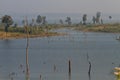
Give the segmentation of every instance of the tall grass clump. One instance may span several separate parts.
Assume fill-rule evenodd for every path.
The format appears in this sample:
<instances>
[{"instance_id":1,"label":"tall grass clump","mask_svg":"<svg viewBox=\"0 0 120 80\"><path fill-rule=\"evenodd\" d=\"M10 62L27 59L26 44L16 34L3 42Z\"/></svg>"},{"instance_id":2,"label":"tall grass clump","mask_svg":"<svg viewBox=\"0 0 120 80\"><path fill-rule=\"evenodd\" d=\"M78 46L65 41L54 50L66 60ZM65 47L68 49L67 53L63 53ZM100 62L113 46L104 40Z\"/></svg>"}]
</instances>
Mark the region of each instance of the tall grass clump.
<instances>
[{"instance_id":1,"label":"tall grass clump","mask_svg":"<svg viewBox=\"0 0 120 80\"><path fill-rule=\"evenodd\" d=\"M113 68L115 69L114 75L116 76L116 80L120 80L120 68L118 67Z\"/></svg>"}]
</instances>

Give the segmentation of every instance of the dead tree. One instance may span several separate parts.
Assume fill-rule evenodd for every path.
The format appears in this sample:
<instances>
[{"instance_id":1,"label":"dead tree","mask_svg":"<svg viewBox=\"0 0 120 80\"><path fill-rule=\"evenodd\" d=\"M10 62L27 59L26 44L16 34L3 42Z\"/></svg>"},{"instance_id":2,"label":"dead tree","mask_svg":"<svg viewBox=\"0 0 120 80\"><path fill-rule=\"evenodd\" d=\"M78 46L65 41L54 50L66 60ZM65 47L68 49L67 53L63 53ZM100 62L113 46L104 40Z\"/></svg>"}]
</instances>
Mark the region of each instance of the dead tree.
<instances>
[{"instance_id":1,"label":"dead tree","mask_svg":"<svg viewBox=\"0 0 120 80\"><path fill-rule=\"evenodd\" d=\"M87 53L87 60L89 64L88 74L89 80L91 80L91 66L92 68L91 63L89 59L89 55Z\"/></svg>"},{"instance_id":2,"label":"dead tree","mask_svg":"<svg viewBox=\"0 0 120 80\"><path fill-rule=\"evenodd\" d=\"M68 72L69 80L71 80L71 60L68 61L69 71Z\"/></svg>"},{"instance_id":3,"label":"dead tree","mask_svg":"<svg viewBox=\"0 0 120 80\"><path fill-rule=\"evenodd\" d=\"M25 23L26 35L27 42L26 49L26 80L30 80L30 76L29 63L28 54L29 42L29 36L28 25L28 21L26 16Z\"/></svg>"}]
</instances>

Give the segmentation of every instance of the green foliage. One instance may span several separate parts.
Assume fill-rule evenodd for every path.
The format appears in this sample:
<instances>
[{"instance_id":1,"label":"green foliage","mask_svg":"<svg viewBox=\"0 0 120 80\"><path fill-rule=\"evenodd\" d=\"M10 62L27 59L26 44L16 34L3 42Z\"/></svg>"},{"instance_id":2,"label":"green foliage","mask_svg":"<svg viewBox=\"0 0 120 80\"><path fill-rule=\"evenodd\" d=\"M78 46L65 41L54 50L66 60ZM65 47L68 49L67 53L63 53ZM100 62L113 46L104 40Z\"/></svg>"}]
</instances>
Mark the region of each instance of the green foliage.
<instances>
[{"instance_id":1,"label":"green foliage","mask_svg":"<svg viewBox=\"0 0 120 80\"><path fill-rule=\"evenodd\" d=\"M45 25L47 23L46 18L46 16L42 16L38 15L36 21L39 25L41 24Z\"/></svg>"},{"instance_id":2,"label":"green foliage","mask_svg":"<svg viewBox=\"0 0 120 80\"><path fill-rule=\"evenodd\" d=\"M63 20L61 19L59 20L60 24L63 24Z\"/></svg>"},{"instance_id":3,"label":"green foliage","mask_svg":"<svg viewBox=\"0 0 120 80\"><path fill-rule=\"evenodd\" d=\"M4 23L5 27L5 32L8 32L8 27L13 24L13 20L11 16L7 15L6 15L2 17L2 23Z\"/></svg>"},{"instance_id":4,"label":"green foliage","mask_svg":"<svg viewBox=\"0 0 120 80\"><path fill-rule=\"evenodd\" d=\"M96 20L95 16L94 15L92 19L93 23L94 25L96 21Z\"/></svg>"},{"instance_id":5,"label":"green foliage","mask_svg":"<svg viewBox=\"0 0 120 80\"><path fill-rule=\"evenodd\" d=\"M101 12L97 12L96 15L97 18L100 18L101 14Z\"/></svg>"},{"instance_id":6,"label":"green foliage","mask_svg":"<svg viewBox=\"0 0 120 80\"><path fill-rule=\"evenodd\" d=\"M72 21L71 23L71 18L69 17L67 17L65 21L66 22L69 24L67 25L71 25Z\"/></svg>"},{"instance_id":7,"label":"green foliage","mask_svg":"<svg viewBox=\"0 0 120 80\"><path fill-rule=\"evenodd\" d=\"M32 32L29 34L39 34L43 32L44 32L44 28L42 27L36 27L38 26L34 27L29 27L29 32ZM35 29L37 28L38 30Z\"/></svg>"},{"instance_id":8,"label":"green foliage","mask_svg":"<svg viewBox=\"0 0 120 80\"><path fill-rule=\"evenodd\" d=\"M40 25L42 21L42 17L39 15L38 14L36 21L39 25Z\"/></svg>"},{"instance_id":9,"label":"green foliage","mask_svg":"<svg viewBox=\"0 0 120 80\"><path fill-rule=\"evenodd\" d=\"M86 25L87 15L88 14L84 14L83 17L83 24Z\"/></svg>"},{"instance_id":10,"label":"green foliage","mask_svg":"<svg viewBox=\"0 0 120 80\"><path fill-rule=\"evenodd\" d=\"M96 23L100 23L101 12L97 12L96 15Z\"/></svg>"},{"instance_id":11,"label":"green foliage","mask_svg":"<svg viewBox=\"0 0 120 80\"><path fill-rule=\"evenodd\" d=\"M44 25L48 22L46 20L46 16L42 16L42 24Z\"/></svg>"},{"instance_id":12,"label":"green foliage","mask_svg":"<svg viewBox=\"0 0 120 80\"><path fill-rule=\"evenodd\" d=\"M112 19L112 16L109 16L109 19Z\"/></svg>"},{"instance_id":13,"label":"green foliage","mask_svg":"<svg viewBox=\"0 0 120 80\"><path fill-rule=\"evenodd\" d=\"M2 17L2 23L9 25L12 25L13 24L13 20L11 16L7 15L6 15Z\"/></svg>"},{"instance_id":14,"label":"green foliage","mask_svg":"<svg viewBox=\"0 0 120 80\"><path fill-rule=\"evenodd\" d=\"M10 27L8 28L9 32L15 32L24 33L25 32L23 27Z\"/></svg>"},{"instance_id":15,"label":"green foliage","mask_svg":"<svg viewBox=\"0 0 120 80\"><path fill-rule=\"evenodd\" d=\"M28 27L29 34L38 34L45 31L44 30L42 27L41 27ZM25 30L25 28L23 27L9 27L9 32L13 32L26 33ZM37 32L36 29L36 28L38 28Z\"/></svg>"}]
</instances>

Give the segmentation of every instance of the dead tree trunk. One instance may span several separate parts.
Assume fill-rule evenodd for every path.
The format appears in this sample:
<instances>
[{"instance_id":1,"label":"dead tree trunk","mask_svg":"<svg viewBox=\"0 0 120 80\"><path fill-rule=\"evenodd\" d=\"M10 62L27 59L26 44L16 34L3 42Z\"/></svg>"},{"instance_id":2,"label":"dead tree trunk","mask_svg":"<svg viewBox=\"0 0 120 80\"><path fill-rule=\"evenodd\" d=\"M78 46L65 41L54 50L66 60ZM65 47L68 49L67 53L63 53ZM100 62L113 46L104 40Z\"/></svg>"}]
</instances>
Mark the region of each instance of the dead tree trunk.
<instances>
[{"instance_id":1,"label":"dead tree trunk","mask_svg":"<svg viewBox=\"0 0 120 80\"><path fill-rule=\"evenodd\" d=\"M89 80L91 80L91 62L89 60L89 67L88 74Z\"/></svg>"},{"instance_id":2,"label":"dead tree trunk","mask_svg":"<svg viewBox=\"0 0 120 80\"><path fill-rule=\"evenodd\" d=\"M68 77L69 75L69 80L71 80L71 60L68 61L69 66Z\"/></svg>"},{"instance_id":3,"label":"dead tree trunk","mask_svg":"<svg viewBox=\"0 0 120 80\"><path fill-rule=\"evenodd\" d=\"M30 76L29 63L28 54L29 42L29 38L28 27L28 23L27 16L25 21L26 23L25 22L26 33L26 37L27 41L26 50L26 80L30 80Z\"/></svg>"},{"instance_id":4,"label":"dead tree trunk","mask_svg":"<svg viewBox=\"0 0 120 80\"><path fill-rule=\"evenodd\" d=\"M89 59L89 55L87 53L87 60L89 64L88 74L89 80L91 80L91 66L92 68L91 63Z\"/></svg>"}]
</instances>

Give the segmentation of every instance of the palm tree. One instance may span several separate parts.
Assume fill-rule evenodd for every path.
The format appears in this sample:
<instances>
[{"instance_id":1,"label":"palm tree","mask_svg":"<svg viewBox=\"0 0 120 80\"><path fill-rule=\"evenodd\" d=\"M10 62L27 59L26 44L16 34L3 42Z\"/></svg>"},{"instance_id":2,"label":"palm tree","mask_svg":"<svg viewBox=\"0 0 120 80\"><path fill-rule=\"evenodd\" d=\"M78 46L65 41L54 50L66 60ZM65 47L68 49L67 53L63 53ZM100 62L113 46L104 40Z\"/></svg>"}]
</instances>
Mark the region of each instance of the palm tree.
<instances>
[{"instance_id":1,"label":"palm tree","mask_svg":"<svg viewBox=\"0 0 120 80\"><path fill-rule=\"evenodd\" d=\"M110 21L112 18L112 16L109 16Z\"/></svg>"},{"instance_id":2,"label":"palm tree","mask_svg":"<svg viewBox=\"0 0 120 80\"><path fill-rule=\"evenodd\" d=\"M71 25L72 21L71 23L71 18L69 17L67 17L65 21L66 22L69 24L67 25Z\"/></svg>"},{"instance_id":3,"label":"palm tree","mask_svg":"<svg viewBox=\"0 0 120 80\"><path fill-rule=\"evenodd\" d=\"M5 32L8 32L8 27L13 24L13 20L11 16L7 15L6 15L2 17L2 23L4 23L5 27Z\"/></svg>"},{"instance_id":4,"label":"palm tree","mask_svg":"<svg viewBox=\"0 0 120 80\"><path fill-rule=\"evenodd\" d=\"M46 16L42 16L42 24L44 25L48 22L46 20Z\"/></svg>"},{"instance_id":5,"label":"palm tree","mask_svg":"<svg viewBox=\"0 0 120 80\"><path fill-rule=\"evenodd\" d=\"M24 27L25 25L25 20L21 20L23 21L21 22Z\"/></svg>"},{"instance_id":6,"label":"palm tree","mask_svg":"<svg viewBox=\"0 0 120 80\"><path fill-rule=\"evenodd\" d=\"M103 24L103 19L101 17L101 24Z\"/></svg>"},{"instance_id":7,"label":"palm tree","mask_svg":"<svg viewBox=\"0 0 120 80\"><path fill-rule=\"evenodd\" d=\"M1 22L4 24L5 28L6 36L4 37L7 37L8 27L13 24L13 20L11 16L7 15L6 15L1 18Z\"/></svg>"},{"instance_id":8,"label":"palm tree","mask_svg":"<svg viewBox=\"0 0 120 80\"><path fill-rule=\"evenodd\" d=\"M92 19L94 25L96 23L96 19L94 15Z\"/></svg>"},{"instance_id":9,"label":"palm tree","mask_svg":"<svg viewBox=\"0 0 120 80\"><path fill-rule=\"evenodd\" d=\"M35 21L32 17L32 21L31 25L34 26L35 26Z\"/></svg>"},{"instance_id":10,"label":"palm tree","mask_svg":"<svg viewBox=\"0 0 120 80\"><path fill-rule=\"evenodd\" d=\"M100 24L100 22L101 12L97 12L96 15L96 23Z\"/></svg>"},{"instance_id":11,"label":"palm tree","mask_svg":"<svg viewBox=\"0 0 120 80\"><path fill-rule=\"evenodd\" d=\"M87 14L84 14L82 20L83 18L83 25L86 25L87 18Z\"/></svg>"},{"instance_id":12,"label":"palm tree","mask_svg":"<svg viewBox=\"0 0 120 80\"><path fill-rule=\"evenodd\" d=\"M38 30L38 26L40 26L40 25L42 22L42 17L39 15L38 14L36 21L36 23L39 25L36 27L36 30Z\"/></svg>"},{"instance_id":13,"label":"palm tree","mask_svg":"<svg viewBox=\"0 0 120 80\"><path fill-rule=\"evenodd\" d=\"M60 24L63 24L63 20L61 19L59 20Z\"/></svg>"},{"instance_id":14,"label":"palm tree","mask_svg":"<svg viewBox=\"0 0 120 80\"><path fill-rule=\"evenodd\" d=\"M15 29L18 25L16 22L14 25Z\"/></svg>"},{"instance_id":15,"label":"palm tree","mask_svg":"<svg viewBox=\"0 0 120 80\"><path fill-rule=\"evenodd\" d=\"M36 21L37 24L40 25L42 21L42 17L39 15L38 14Z\"/></svg>"},{"instance_id":16,"label":"palm tree","mask_svg":"<svg viewBox=\"0 0 120 80\"><path fill-rule=\"evenodd\" d=\"M109 16L110 24L112 21L111 22L112 16Z\"/></svg>"}]
</instances>

